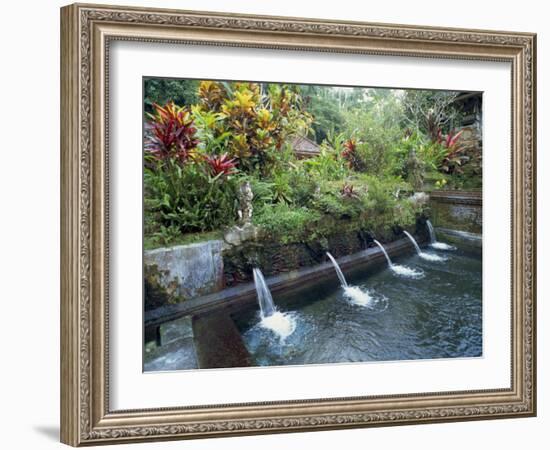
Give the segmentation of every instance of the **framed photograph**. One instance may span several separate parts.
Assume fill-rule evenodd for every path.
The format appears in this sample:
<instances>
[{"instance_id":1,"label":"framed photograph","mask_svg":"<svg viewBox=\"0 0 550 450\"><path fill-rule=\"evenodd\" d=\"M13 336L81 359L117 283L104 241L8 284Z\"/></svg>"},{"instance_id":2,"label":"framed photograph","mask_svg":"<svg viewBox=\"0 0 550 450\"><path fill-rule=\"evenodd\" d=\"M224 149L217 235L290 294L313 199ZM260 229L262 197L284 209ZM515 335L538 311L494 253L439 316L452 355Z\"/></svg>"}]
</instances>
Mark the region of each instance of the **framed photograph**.
<instances>
[{"instance_id":1,"label":"framed photograph","mask_svg":"<svg viewBox=\"0 0 550 450\"><path fill-rule=\"evenodd\" d=\"M61 8L61 266L61 441L72 446L130 442L530 416L536 415L535 282L535 143L536 35L529 33L457 29L76 4Z\"/></svg>"}]
</instances>

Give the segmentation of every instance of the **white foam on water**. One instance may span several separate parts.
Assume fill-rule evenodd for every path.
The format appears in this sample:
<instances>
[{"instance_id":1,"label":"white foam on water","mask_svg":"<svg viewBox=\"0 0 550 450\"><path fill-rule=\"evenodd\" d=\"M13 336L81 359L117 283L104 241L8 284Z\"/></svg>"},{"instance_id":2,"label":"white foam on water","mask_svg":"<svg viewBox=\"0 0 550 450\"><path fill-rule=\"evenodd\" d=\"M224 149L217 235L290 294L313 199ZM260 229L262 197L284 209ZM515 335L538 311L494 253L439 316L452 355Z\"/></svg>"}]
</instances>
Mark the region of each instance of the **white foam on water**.
<instances>
[{"instance_id":1,"label":"white foam on water","mask_svg":"<svg viewBox=\"0 0 550 450\"><path fill-rule=\"evenodd\" d=\"M349 286L344 289L344 296L349 300L355 305L361 306L365 306L369 308L373 308L377 302L375 298L366 290L361 289L360 287L354 286Z\"/></svg>"},{"instance_id":2,"label":"white foam on water","mask_svg":"<svg viewBox=\"0 0 550 450\"><path fill-rule=\"evenodd\" d=\"M283 340L289 336L295 331L296 327L296 318L292 315L288 313L284 313L279 311L275 311L274 313L267 317L262 318L260 325L262 327L270 330L280 337L280 339Z\"/></svg>"},{"instance_id":3,"label":"white foam on water","mask_svg":"<svg viewBox=\"0 0 550 450\"><path fill-rule=\"evenodd\" d=\"M344 296L350 300L353 303L360 306L371 306L373 303L373 299L369 292L363 290L356 286L348 286L344 288Z\"/></svg>"},{"instance_id":4,"label":"white foam on water","mask_svg":"<svg viewBox=\"0 0 550 450\"><path fill-rule=\"evenodd\" d=\"M430 246L435 249L438 250L449 251L453 251L457 249L455 246L442 242L434 241L436 242L431 243Z\"/></svg>"},{"instance_id":5,"label":"white foam on water","mask_svg":"<svg viewBox=\"0 0 550 450\"><path fill-rule=\"evenodd\" d=\"M424 252L423 252L419 252L418 254L422 259L433 262L440 262L447 261L448 258L432 253Z\"/></svg>"},{"instance_id":6,"label":"white foam on water","mask_svg":"<svg viewBox=\"0 0 550 450\"><path fill-rule=\"evenodd\" d=\"M424 271L418 269L414 269L403 265L393 264L389 267L395 274L404 277L414 279L418 279L424 277Z\"/></svg>"},{"instance_id":7,"label":"white foam on water","mask_svg":"<svg viewBox=\"0 0 550 450\"><path fill-rule=\"evenodd\" d=\"M389 267L396 275L408 278L416 279L424 277L424 272L420 269L414 269L407 266L396 264L393 263L390 258L383 246L376 240L373 241L377 244L384 254L386 258Z\"/></svg>"},{"instance_id":8,"label":"white foam on water","mask_svg":"<svg viewBox=\"0 0 550 450\"><path fill-rule=\"evenodd\" d=\"M435 249L438 250L448 251L452 251L458 249L454 246L446 243L440 242L438 242L436 236L435 231L432 224L431 224L430 220L427 220L426 223L429 231L430 239L430 246Z\"/></svg>"},{"instance_id":9,"label":"white foam on water","mask_svg":"<svg viewBox=\"0 0 550 450\"><path fill-rule=\"evenodd\" d=\"M349 286L344 289L344 295L352 304L367 308L377 313L382 313L388 308L389 300L385 296L374 293L374 295L371 290L361 288L356 286Z\"/></svg>"}]
</instances>

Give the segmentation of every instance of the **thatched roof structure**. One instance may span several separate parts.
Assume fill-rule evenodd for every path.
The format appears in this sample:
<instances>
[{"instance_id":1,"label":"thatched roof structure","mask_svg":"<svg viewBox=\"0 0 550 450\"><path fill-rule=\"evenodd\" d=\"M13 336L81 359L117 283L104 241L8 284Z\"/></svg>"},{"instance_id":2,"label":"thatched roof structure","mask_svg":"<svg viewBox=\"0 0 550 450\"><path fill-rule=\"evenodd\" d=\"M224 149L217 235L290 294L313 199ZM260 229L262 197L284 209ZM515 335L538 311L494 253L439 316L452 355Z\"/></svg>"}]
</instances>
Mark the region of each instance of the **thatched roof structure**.
<instances>
[{"instance_id":1,"label":"thatched roof structure","mask_svg":"<svg viewBox=\"0 0 550 450\"><path fill-rule=\"evenodd\" d=\"M292 138L291 143L293 150L297 157L301 159L308 158L319 155L320 151L319 145L310 139L304 136L297 135Z\"/></svg>"}]
</instances>

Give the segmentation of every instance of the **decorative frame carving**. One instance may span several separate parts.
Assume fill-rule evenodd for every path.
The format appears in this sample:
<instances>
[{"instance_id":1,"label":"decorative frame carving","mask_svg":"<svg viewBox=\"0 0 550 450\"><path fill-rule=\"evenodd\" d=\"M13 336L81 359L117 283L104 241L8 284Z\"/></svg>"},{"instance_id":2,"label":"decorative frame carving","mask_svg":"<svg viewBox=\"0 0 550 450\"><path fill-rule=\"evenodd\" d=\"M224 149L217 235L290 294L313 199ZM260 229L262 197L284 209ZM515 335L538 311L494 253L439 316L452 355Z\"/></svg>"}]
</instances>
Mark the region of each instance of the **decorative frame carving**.
<instances>
[{"instance_id":1,"label":"decorative frame carving","mask_svg":"<svg viewBox=\"0 0 550 450\"><path fill-rule=\"evenodd\" d=\"M535 263L536 259L535 162L535 130L536 38L535 34L350 22L75 4L61 9L61 184L61 323L61 441L74 446L134 441L318 430L338 428L527 416L536 415ZM512 384L510 389L295 401L131 411L110 411L108 392L108 238L108 170L108 112L106 108L109 44L114 39L143 41L190 43L247 47L344 52L437 58L508 61L512 66L512 303Z\"/></svg>"}]
</instances>

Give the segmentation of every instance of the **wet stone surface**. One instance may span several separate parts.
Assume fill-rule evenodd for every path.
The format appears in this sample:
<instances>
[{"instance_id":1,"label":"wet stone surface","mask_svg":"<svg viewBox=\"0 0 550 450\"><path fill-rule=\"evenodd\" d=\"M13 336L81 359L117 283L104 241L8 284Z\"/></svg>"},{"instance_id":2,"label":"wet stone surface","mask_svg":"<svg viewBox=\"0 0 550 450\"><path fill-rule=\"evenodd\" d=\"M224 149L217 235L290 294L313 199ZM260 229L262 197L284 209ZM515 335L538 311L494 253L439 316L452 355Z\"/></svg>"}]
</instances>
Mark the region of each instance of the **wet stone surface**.
<instances>
[{"instance_id":1,"label":"wet stone surface","mask_svg":"<svg viewBox=\"0 0 550 450\"><path fill-rule=\"evenodd\" d=\"M161 345L165 345L177 340L187 338L193 338L192 319L187 316L180 319L165 323L160 327L160 331Z\"/></svg>"},{"instance_id":2,"label":"wet stone surface","mask_svg":"<svg viewBox=\"0 0 550 450\"><path fill-rule=\"evenodd\" d=\"M187 337L173 341L170 343L159 347L150 344L146 346L144 356L144 372L155 371L168 371L175 370L194 369L198 368L197 359L194 344L192 338Z\"/></svg>"}]
</instances>

